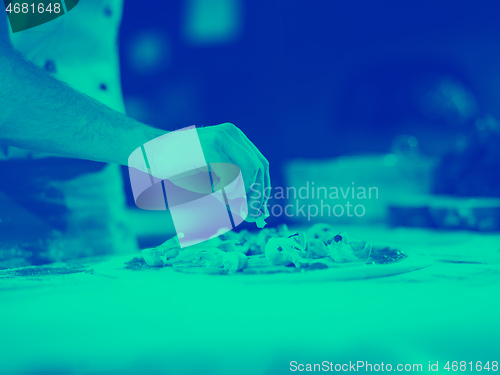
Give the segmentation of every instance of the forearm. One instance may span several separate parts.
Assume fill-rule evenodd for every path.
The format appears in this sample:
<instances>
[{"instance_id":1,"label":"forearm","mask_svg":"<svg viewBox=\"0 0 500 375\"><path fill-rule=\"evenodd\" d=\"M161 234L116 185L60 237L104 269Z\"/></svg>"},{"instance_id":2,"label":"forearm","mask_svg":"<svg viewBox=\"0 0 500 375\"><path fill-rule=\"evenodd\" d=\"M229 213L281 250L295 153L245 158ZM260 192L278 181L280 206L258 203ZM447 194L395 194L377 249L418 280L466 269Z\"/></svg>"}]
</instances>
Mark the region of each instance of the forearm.
<instances>
[{"instance_id":1,"label":"forearm","mask_svg":"<svg viewBox=\"0 0 500 375\"><path fill-rule=\"evenodd\" d=\"M128 156L136 147L166 132L145 125L115 111L67 86L26 61L8 46L0 42L0 143L32 150L97 161L118 163L126 165Z\"/></svg>"}]
</instances>

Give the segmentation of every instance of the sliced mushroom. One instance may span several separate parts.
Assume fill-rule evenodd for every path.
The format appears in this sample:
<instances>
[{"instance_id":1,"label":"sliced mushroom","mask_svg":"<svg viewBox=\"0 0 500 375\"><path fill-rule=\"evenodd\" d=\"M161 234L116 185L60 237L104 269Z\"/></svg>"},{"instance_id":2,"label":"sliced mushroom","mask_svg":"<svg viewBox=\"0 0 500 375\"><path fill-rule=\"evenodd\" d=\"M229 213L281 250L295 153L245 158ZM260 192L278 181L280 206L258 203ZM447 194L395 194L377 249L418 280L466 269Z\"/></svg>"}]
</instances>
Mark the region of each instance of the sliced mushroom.
<instances>
[{"instance_id":1,"label":"sliced mushroom","mask_svg":"<svg viewBox=\"0 0 500 375\"><path fill-rule=\"evenodd\" d=\"M228 252L223 255L222 262L224 269L230 273L233 273L241 270L245 267L247 263L247 259L246 255L240 252L234 251L232 252Z\"/></svg>"},{"instance_id":2,"label":"sliced mushroom","mask_svg":"<svg viewBox=\"0 0 500 375\"><path fill-rule=\"evenodd\" d=\"M160 254L157 248L149 248L141 251L144 260L148 266L155 267L162 267L164 266L164 262L160 255Z\"/></svg>"}]
</instances>

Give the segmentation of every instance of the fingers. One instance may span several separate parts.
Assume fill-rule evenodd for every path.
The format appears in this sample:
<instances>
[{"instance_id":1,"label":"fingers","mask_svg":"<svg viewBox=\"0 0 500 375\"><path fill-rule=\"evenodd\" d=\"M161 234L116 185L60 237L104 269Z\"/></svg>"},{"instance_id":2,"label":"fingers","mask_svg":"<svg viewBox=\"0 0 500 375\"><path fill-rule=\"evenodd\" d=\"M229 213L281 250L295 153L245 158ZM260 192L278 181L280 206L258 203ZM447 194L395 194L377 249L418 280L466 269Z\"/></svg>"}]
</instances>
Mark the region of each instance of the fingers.
<instances>
[{"instance_id":1,"label":"fingers","mask_svg":"<svg viewBox=\"0 0 500 375\"><path fill-rule=\"evenodd\" d=\"M252 142L233 124L226 123L219 125L197 129L205 156L206 161L212 168L213 187L217 190L228 185L234 181L235 175L227 163L237 165L242 173L245 191L247 196L248 214L246 221L253 222L261 215L261 211L267 214L267 198L265 195L266 189L270 187L269 164L267 160Z\"/></svg>"},{"instance_id":2,"label":"fingers","mask_svg":"<svg viewBox=\"0 0 500 375\"><path fill-rule=\"evenodd\" d=\"M265 199L262 192L265 181L265 172L264 167L259 158L242 138L234 134L230 129L230 132L225 131L218 141L222 152L230 159L231 163L236 164L241 170L245 186L245 190L247 194L248 214L246 221L254 222L260 214L261 209Z\"/></svg>"},{"instance_id":3,"label":"fingers","mask_svg":"<svg viewBox=\"0 0 500 375\"><path fill-rule=\"evenodd\" d=\"M262 183L259 187L262 191L264 198L263 205L261 208L262 212L268 217L268 211L267 207L268 203L268 199L269 197L267 192L271 187L270 175L269 170L269 162L258 149L246 136L240 129L236 128L243 139L251 148L257 155L263 166L264 167L263 172L263 176Z\"/></svg>"},{"instance_id":4,"label":"fingers","mask_svg":"<svg viewBox=\"0 0 500 375\"><path fill-rule=\"evenodd\" d=\"M267 160L254 144L250 141L242 131L232 124L228 123L225 123L221 125L227 133L235 139L239 143L248 150L254 159L258 160L257 171L254 182L247 183L245 179L246 186L248 183L251 191L252 189L253 197L249 195L249 214L254 220L259 216L261 211L268 216L267 204L268 198L266 194L271 187L269 168L269 163ZM247 193L250 190L246 189Z\"/></svg>"},{"instance_id":5,"label":"fingers","mask_svg":"<svg viewBox=\"0 0 500 375\"><path fill-rule=\"evenodd\" d=\"M263 168L259 167L254 183L250 185L251 192L247 193L248 207L248 213L249 221L253 222L260 216L263 209L266 199L263 193L263 189L265 181L265 172Z\"/></svg>"}]
</instances>

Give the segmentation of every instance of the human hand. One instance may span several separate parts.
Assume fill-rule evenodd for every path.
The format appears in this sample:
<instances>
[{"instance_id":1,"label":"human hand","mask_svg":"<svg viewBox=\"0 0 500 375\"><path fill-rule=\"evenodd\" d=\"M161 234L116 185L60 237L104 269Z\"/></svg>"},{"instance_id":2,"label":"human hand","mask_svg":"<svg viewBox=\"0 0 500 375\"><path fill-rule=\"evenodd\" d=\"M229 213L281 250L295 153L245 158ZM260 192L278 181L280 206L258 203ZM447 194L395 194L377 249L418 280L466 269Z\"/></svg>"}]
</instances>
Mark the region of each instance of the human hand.
<instances>
[{"instance_id":1,"label":"human hand","mask_svg":"<svg viewBox=\"0 0 500 375\"><path fill-rule=\"evenodd\" d=\"M248 214L246 221L251 222L255 222L259 216L263 215L268 216L267 205L266 189L271 187L269 171L269 162L241 130L231 123L223 123L223 124L207 127L197 128L199 138L207 162L211 167L214 187L217 191L217 186L226 186L234 180L234 174L223 164L217 163L230 163L236 165L240 168L244 183L247 195L248 207Z\"/></svg>"}]
</instances>

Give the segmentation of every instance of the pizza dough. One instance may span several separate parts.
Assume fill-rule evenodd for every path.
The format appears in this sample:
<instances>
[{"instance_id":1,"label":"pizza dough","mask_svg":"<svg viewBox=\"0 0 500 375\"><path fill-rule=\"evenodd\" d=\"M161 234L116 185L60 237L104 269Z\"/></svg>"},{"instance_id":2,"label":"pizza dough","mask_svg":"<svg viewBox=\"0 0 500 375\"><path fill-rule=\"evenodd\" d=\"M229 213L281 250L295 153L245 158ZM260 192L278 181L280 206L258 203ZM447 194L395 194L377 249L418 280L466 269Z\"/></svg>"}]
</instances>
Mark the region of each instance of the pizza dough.
<instances>
[{"instance_id":1,"label":"pizza dough","mask_svg":"<svg viewBox=\"0 0 500 375\"><path fill-rule=\"evenodd\" d=\"M400 250L386 248L375 248L365 241L351 241L345 232L337 233L329 224L316 224L307 230L298 232L290 231L286 225L282 225L275 228L265 228L256 233L251 233L245 230L238 232L229 232L203 243L181 249L178 241L175 236L158 247L142 250L142 256L147 265L153 267L173 267L181 271L195 273L208 273L233 274L238 272L249 273L287 273L337 267L353 264L385 264L399 261L407 257Z\"/></svg>"}]
</instances>

